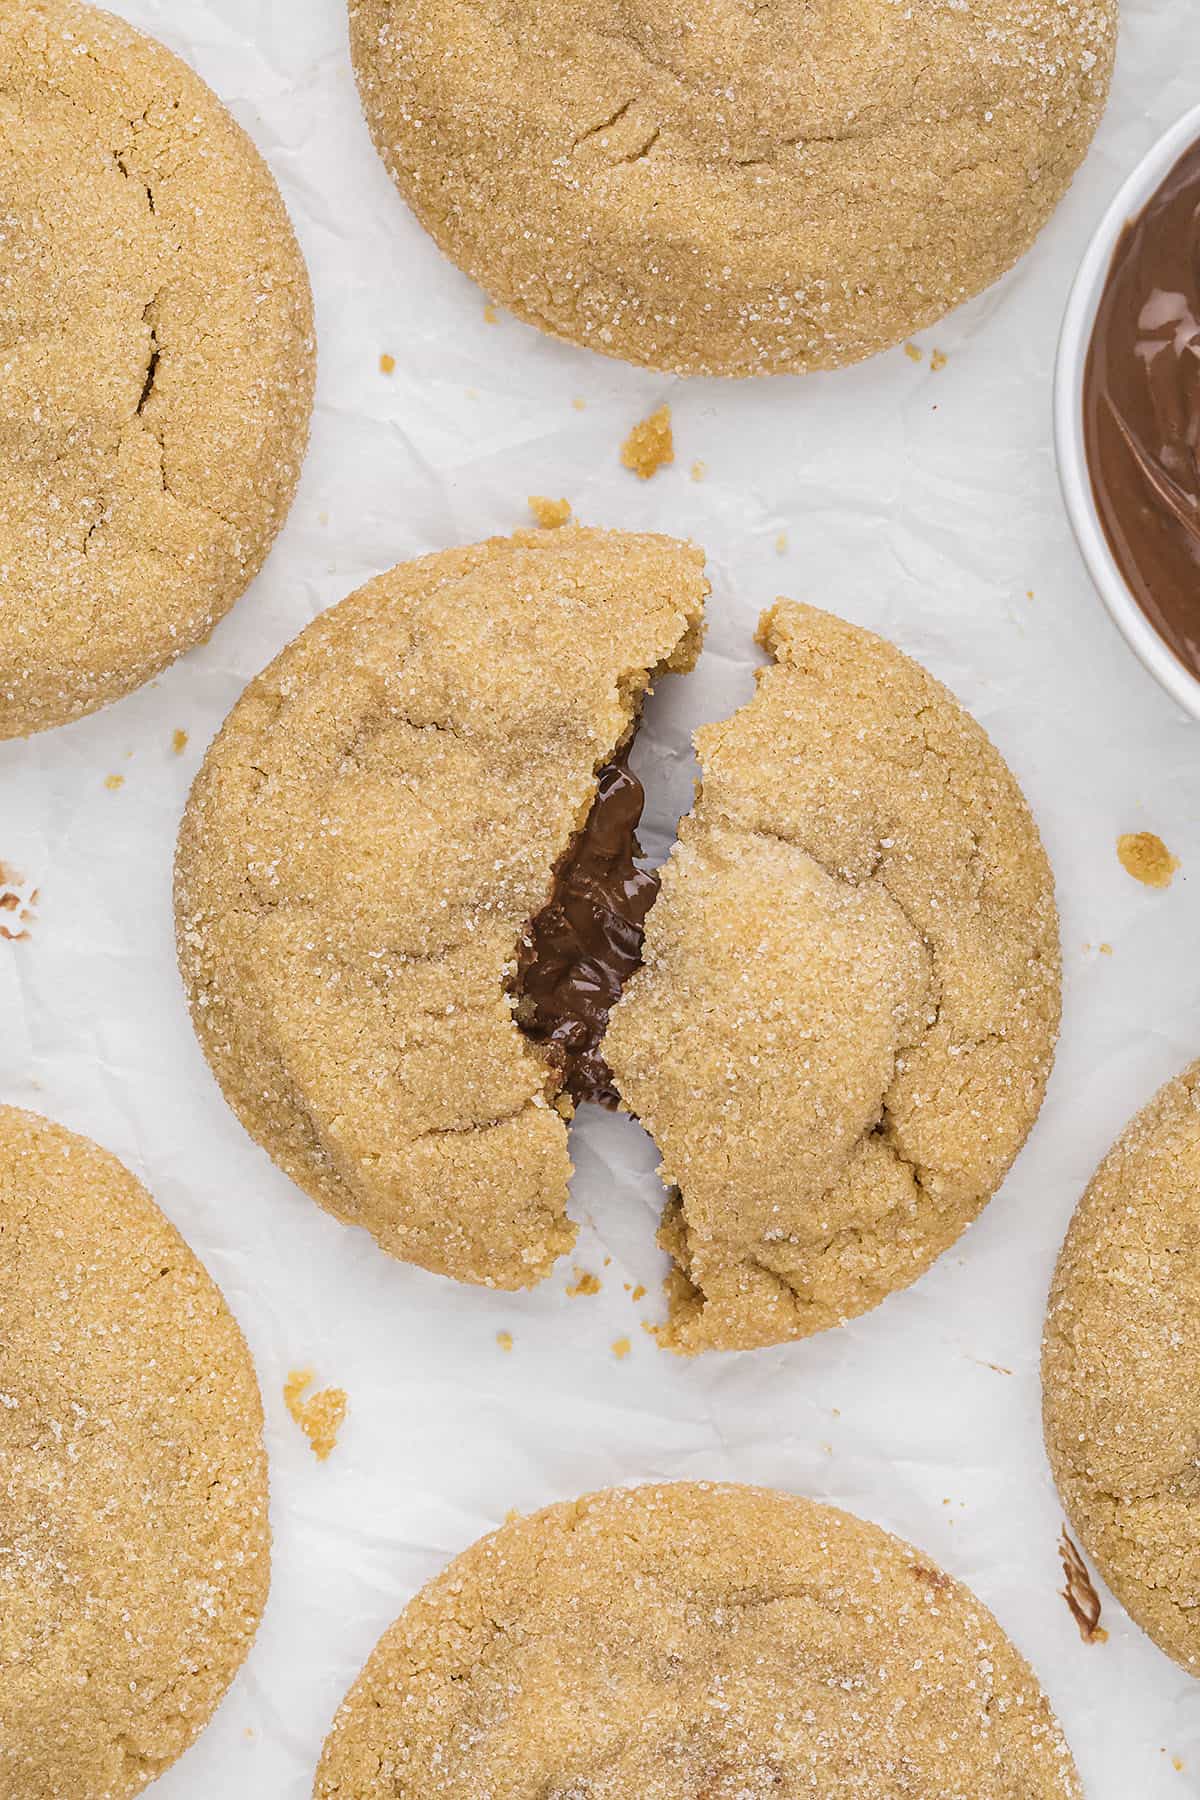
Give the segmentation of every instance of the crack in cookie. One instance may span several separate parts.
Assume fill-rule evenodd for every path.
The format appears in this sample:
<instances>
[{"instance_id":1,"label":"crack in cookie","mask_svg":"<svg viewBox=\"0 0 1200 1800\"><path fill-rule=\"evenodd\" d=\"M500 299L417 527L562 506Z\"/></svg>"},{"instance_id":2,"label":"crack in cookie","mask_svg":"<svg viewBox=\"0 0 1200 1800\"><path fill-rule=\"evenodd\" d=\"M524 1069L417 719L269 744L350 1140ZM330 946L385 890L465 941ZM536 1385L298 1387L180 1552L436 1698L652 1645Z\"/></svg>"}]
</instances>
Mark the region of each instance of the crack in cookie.
<instances>
[{"instance_id":1,"label":"crack in cookie","mask_svg":"<svg viewBox=\"0 0 1200 1800\"><path fill-rule=\"evenodd\" d=\"M663 872L660 898L649 914L643 964L614 1010L603 1047L622 1099L656 1141L670 1190L659 1240L676 1261L661 1340L675 1351L747 1348L805 1336L863 1312L922 1273L959 1235L999 1185L1039 1111L1058 1030L1060 964L1052 874L1017 784L980 728L933 678L885 641L814 609L783 602L761 620L760 640L774 657L753 700L730 720L696 734L704 781Z\"/></svg>"}]
</instances>

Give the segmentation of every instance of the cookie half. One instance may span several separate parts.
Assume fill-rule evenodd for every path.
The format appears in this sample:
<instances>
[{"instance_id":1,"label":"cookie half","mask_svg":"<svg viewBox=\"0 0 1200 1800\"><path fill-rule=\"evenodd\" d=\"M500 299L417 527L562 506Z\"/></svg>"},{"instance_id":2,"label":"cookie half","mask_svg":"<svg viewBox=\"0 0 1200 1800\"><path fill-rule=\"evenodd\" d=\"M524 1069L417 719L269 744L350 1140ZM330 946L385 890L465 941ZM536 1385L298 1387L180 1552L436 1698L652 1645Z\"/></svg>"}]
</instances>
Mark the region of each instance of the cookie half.
<instances>
[{"instance_id":1,"label":"cookie half","mask_svg":"<svg viewBox=\"0 0 1200 1800\"><path fill-rule=\"evenodd\" d=\"M567 1216L566 1067L555 1033L552 983L536 1003L522 992L533 925L556 898L556 877L585 826L656 671L693 665L706 586L701 552L669 538L562 528L449 551L394 568L318 619L245 692L210 750L186 808L177 861L177 945L196 1030L226 1096L249 1131L312 1197L343 1220L365 1226L390 1253L460 1279L509 1288L534 1284L575 1238ZM514 1016L528 1004L530 1036Z\"/></svg>"},{"instance_id":2,"label":"cookie half","mask_svg":"<svg viewBox=\"0 0 1200 1800\"><path fill-rule=\"evenodd\" d=\"M1028 248L1063 194L1092 137L1107 97L1117 25L1117 0L972 0L972 4L889 4L884 0L709 0L702 8L657 0L349 0L351 44L363 106L379 152L409 206L444 251L494 298L531 323L575 343L660 370L741 376L842 366L904 339L995 280Z\"/></svg>"},{"instance_id":3,"label":"cookie half","mask_svg":"<svg viewBox=\"0 0 1200 1800\"><path fill-rule=\"evenodd\" d=\"M0 516L0 738L18 737L73 719L129 692L205 637L254 577L290 507L306 442L314 382L312 307L305 267L275 182L248 138L200 78L157 42L80 0L6 0L0 11L0 185L4 198L4 279L0 289Z\"/></svg>"},{"instance_id":4,"label":"cookie half","mask_svg":"<svg viewBox=\"0 0 1200 1800\"><path fill-rule=\"evenodd\" d=\"M4 1496L0 1551L0 1795L6 1800L129 1799L181 1755L206 1724L248 1651L265 1603L270 1574L267 1475L258 1387L245 1343L216 1286L140 1184L110 1154L35 1115L0 1107L0 1491Z\"/></svg>"},{"instance_id":5,"label":"cookie half","mask_svg":"<svg viewBox=\"0 0 1200 1800\"><path fill-rule=\"evenodd\" d=\"M1107 1582L1134 1619L1165 1652L1193 1674L1200 1674L1200 1477L1196 1457L1196 1397L1200 1382L1200 1062L1164 1087L1128 1127L1101 1165L1076 1210L1059 1258L1050 1293L1042 1360L1044 1429L1053 1474L1074 1528Z\"/></svg>"},{"instance_id":6,"label":"cookie half","mask_svg":"<svg viewBox=\"0 0 1200 1800\"><path fill-rule=\"evenodd\" d=\"M671 1191L660 1240L676 1259L663 1340L678 1351L747 1348L805 1336L860 1314L917 1277L957 1238L999 1185L1037 1116L1051 1064L1060 1012L1060 958L1052 876L1030 813L1012 775L980 727L930 674L879 637L812 608L785 602L763 616L758 637L774 658L747 707L695 736L704 782L668 862L647 927L644 962L613 1013L603 1048L623 1101L655 1139Z\"/></svg>"},{"instance_id":7,"label":"cookie half","mask_svg":"<svg viewBox=\"0 0 1200 1800\"><path fill-rule=\"evenodd\" d=\"M417 1596L375 1649L335 1719L316 1776L314 1800L409 1800L588 1796L588 1800L740 1800L777 1794L970 1795L972 1800L1075 1800L1081 1792L1069 1749L1032 1672L978 1599L911 1547L847 1513L760 1488L681 1483L602 1492L510 1523L467 1550Z\"/></svg>"}]
</instances>

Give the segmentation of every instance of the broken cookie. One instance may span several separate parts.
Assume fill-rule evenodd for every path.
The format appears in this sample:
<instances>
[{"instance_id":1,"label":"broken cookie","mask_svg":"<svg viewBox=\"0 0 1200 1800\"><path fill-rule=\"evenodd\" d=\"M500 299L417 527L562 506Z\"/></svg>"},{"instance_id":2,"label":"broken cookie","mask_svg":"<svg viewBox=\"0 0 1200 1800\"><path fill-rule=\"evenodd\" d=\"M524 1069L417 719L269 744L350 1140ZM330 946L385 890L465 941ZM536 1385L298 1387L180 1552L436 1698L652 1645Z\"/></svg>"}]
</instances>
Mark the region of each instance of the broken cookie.
<instances>
[{"instance_id":1,"label":"broken cookie","mask_svg":"<svg viewBox=\"0 0 1200 1800\"><path fill-rule=\"evenodd\" d=\"M570 1096L607 1084L597 1049L622 972L637 955L648 880L631 868L640 792L621 760L656 672L693 666L706 587L701 552L668 538L560 527L433 555L386 573L315 621L245 692L207 755L184 817L177 864L177 945L196 1030L225 1094L249 1131L312 1197L343 1220L365 1226L388 1252L449 1276L508 1289L534 1284L575 1239L566 1211ZM613 968L600 967L576 1027L563 1003L570 984L537 969L557 956L578 965L580 933L594 932Z\"/></svg>"},{"instance_id":2,"label":"broken cookie","mask_svg":"<svg viewBox=\"0 0 1200 1800\"><path fill-rule=\"evenodd\" d=\"M704 782L667 865L646 929L645 960L616 1007L602 1047L623 1101L656 1140L670 1194L659 1239L676 1261L661 1340L677 1351L747 1348L805 1336L861 1314L920 1275L959 1235L998 1187L1038 1113L1051 1064L1060 1010L1060 958L1052 875L1018 784L980 727L931 676L884 640L813 608L783 602L762 618L759 639L774 658L747 707L696 735Z\"/></svg>"}]
</instances>

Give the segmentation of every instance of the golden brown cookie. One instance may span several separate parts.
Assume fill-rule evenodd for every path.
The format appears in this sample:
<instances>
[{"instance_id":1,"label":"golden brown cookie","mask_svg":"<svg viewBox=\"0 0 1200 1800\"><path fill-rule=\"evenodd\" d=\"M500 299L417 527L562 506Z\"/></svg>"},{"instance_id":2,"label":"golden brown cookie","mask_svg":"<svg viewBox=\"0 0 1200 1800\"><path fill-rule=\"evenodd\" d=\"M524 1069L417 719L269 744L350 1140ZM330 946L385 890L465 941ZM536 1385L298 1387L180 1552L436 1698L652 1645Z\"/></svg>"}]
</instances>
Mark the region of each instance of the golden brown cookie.
<instances>
[{"instance_id":1,"label":"golden brown cookie","mask_svg":"<svg viewBox=\"0 0 1200 1800\"><path fill-rule=\"evenodd\" d=\"M351 44L363 105L378 149L405 199L444 251L507 308L546 331L605 353L659 369L739 376L844 365L904 339L995 280L1028 248L1061 197L1088 146L1106 100L1116 34L1117 0L758 0L538 0L349 0Z\"/></svg>"},{"instance_id":2,"label":"golden brown cookie","mask_svg":"<svg viewBox=\"0 0 1200 1800\"><path fill-rule=\"evenodd\" d=\"M664 1341L678 1351L745 1348L808 1335L863 1312L916 1278L961 1232L999 1185L1039 1111L1057 1037L1060 964L1052 875L1018 785L982 730L940 684L886 641L827 614L786 601L762 617L759 638L775 659L746 708L696 734L704 784L667 865L647 929L644 964L613 1013L603 1048L622 1098L655 1139L671 1191L660 1240L676 1259Z\"/></svg>"},{"instance_id":3,"label":"golden brown cookie","mask_svg":"<svg viewBox=\"0 0 1200 1800\"><path fill-rule=\"evenodd\" d=\"M245 1127L316 1201L344 1220L365 1226L388 1252L461 1279L509 1288L534 1284L575 1237L565 1211L569 1173L562 1068L524 1035L513 1016L520 946L551 893L554 870L591 810L599 771L630 733L655 670L692 666L706 587L701 552L667 538L563 527L445 552L394 568L318 619L246 690L210 751L190 797L177 862L177 944L194 1023L219 1082Z\"/></svg>"},{"instance_id":4,"label":"golden brown cookie","mask_svg":"<svg viewBox=\"0 0 1200 1800\"><path fill-rule=\"evenodd\" d=\"M419 1594L379 1643L335 1718L317 1773L314 1800L526 1800L770 1800L812 1795L968 1795L974 1800L1074 1800L1081 1792L1069 1750L1034 1675L981 1602L909 1545L842 1511L756 1487L680 1483L603 1492L511 1522L470 1548Z\"/></svg>"},{"instance_id":5,"label":"golden brown cookie","mask_svg":"<svg viewBox=\"0 0 1200 1800\"><path fill-rule=\"evenodd\" d=\"M1104 1578L1138 1624L1177 1662L1200 1675L1200 1475L1196 1454L1196 1398L1200 1385L1200 1062L1166 1085L1129 1126L1102 1163L1075 1212L1056 1268L1046 1321L1042 1369L1045 1438L1054 1476L1073 1526Z\"/></svg>"},{"instance_id":6,"label":"golden brown cookie","mask_svg":"<svg viewBox=\"0 0 1200 1800\"><path fill-rule=\"evenodd\" d=\"M311 301L305 267L274 181L248 138L198 76L157 42L80 0L6 0L0 11L0 187L3 191L3 279L0 286L0 552L4 590L0 616L0 738L20 736L75 718L127 693L205 637L256 574L290 506L306 441L315 375Z\"/></svg>"},{"instance_id":7,"label":"golden brown cookie","mask_svg":"<svg viewBox=\"0 0 1200 1800\"><path fill-rule=\"evenodd\" d=\"M0 1714L0 1800L129 1800L173 1762L203 1729L247 1653L265 1604L269 1575L267 1479L258 1388L245 1342L214 1283L138 1182L110 1154L33 1114L0 1107Z\"/></svg>"}]
</instances>

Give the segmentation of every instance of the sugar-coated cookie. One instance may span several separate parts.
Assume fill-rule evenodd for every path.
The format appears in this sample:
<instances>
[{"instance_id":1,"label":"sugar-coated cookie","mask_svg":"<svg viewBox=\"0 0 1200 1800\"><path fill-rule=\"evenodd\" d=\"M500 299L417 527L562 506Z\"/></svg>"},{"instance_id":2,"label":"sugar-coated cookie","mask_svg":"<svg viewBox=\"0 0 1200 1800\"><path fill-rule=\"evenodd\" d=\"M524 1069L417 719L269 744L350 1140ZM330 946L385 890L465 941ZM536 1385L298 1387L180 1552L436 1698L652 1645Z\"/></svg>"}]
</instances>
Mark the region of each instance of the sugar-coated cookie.
<instances>
[{"instance_id":1,"label":"sugar-coated cookie","mask_svg":"<svg viewBox=\"0 0 1200 1800\"><path fill-rule=\"evenodd\" d=\"M349 0L351 43L365 113L381 156L416 216L449 256L514 313L557 336L656 369L738 376L839 366L900 341L997 279L1029 246L1059 201L1090 142L1107 96L1116 32L1117 0L704 0L488 0Z\"/></svg>"},{"instance_id":2,"label":"sugar-coated cookie","mask_svg":"<svg viewBox=\"0 0 1200 1800\"><path fill-rule=\"evenodd\" d=\"M614 1011L602 1048L622 1100L655 1138L670 1191L660 1240L676 1261L663 1340L678 1351L745 1348L806 1336L863 1312L912 1281L959 1236L999 1185L1037 1116L1051 1064L1060 1009L1060 958L1052 876L1034 824L1014 778L980 727L935 679L886 641L821 611L784 601L763 617L759 636L775 663L761 673L756 697L729 720L696 733L704 783L668 863L646 928L645 959Z\"/></svg>"},{"instance_id":3,"label":"sugar-coated cookie","mask_svg":"<svg viewBox=\"0 0 1200 1800\"><path fill-rule=\"evenodd\" d=\"M1138 1624L1180 1665L1200 1676L1200 1482L1196 1454L1196 1397L1200 1387L1200 1062L1166 1085L1128 1127L1105 1158L1075 1211L1055 1272L1046 1320L1042 1369L1045 1436L1053 1472L1073 1527L1105 1579Z\"/></svg>"},{"instance_id":4,"label":"sugar-coated cookie","mask_svg":"<svg viewBox=\"0 0 1200 1800\"><path fill-rule=\"evenodd\" d=\"M304 264L274 180L246 135L199 77L157 42L80 0L6 0L0 11L0 253L4 272L0 287L0 738L21 736L77 717L127 693L207 635L256 574L291 502L307 437L314 375L311 298Z\"/></svg>"},{"instance_id":5,"label":"sugar-coated cookie","mask_svg":"<svg viewBox=\"0 0 1200 1800\"><path fill-rule=\"evenodd\" d=\"M555 896L555 876L603 789L623 781L612 755L629 737L655 670L692 666L706 589L701 552L668 538L566 528L447 551L394 568L319 618L247 689L209 752L184 816L177 866L177 945L196 1030L228 1099L249 1131L319 1203L344 1220L365 1226L390 1253L459 1279L511 1288L535 1283L575 1238L566 1213L568 1085L552 983L535 999L520 992L534 924ZM563 930L538 931L553 954Z\"/></svg>"},{"instance_id":6,"label":"sugar-coated cookie","mask_svg":"<svg viewBox=\"0 0 1200 1800\"><path fill-rule=\"evenodd\" d=\"M812 1795L968 1797L977 1800L1077 1800L1081 1792L1070 1753L1033 1673L980 1601L911 1546L844 1512L760 1488L681 1483L603 1492L511 1522L467 1550L417 1596L375 1649L336 1717L316 1775L314 1800L633 1800L770 1800Z\"/></svg>"},{"instance_id":7,"label":"sugar-coated cookie","mask_svg":"<svg viewBox=\"0 0 1200 1800\"><path fill-rule=\"evenodd\" d=\"M245 1342L214 1283L144 1189L116 1159L95 1145L29 1113L0 1107L0 1800L130 1800L177 1758L205 1726L248 1651L265 1604L269 1575L267 1480L259 1391Z\"/></svg>"}]
</instances>

